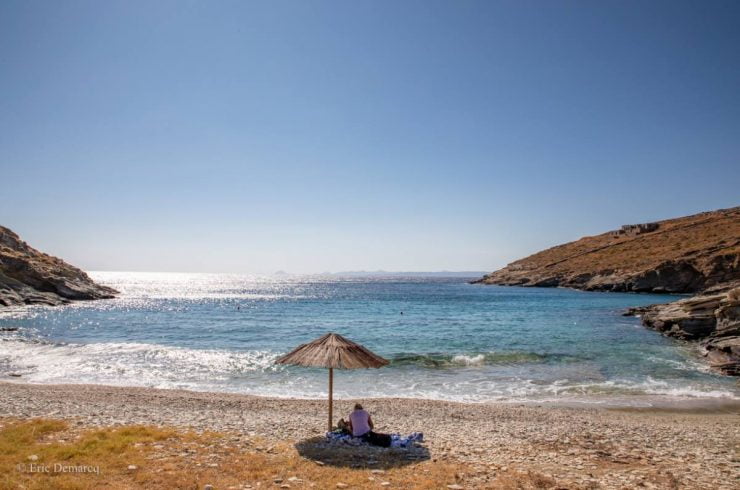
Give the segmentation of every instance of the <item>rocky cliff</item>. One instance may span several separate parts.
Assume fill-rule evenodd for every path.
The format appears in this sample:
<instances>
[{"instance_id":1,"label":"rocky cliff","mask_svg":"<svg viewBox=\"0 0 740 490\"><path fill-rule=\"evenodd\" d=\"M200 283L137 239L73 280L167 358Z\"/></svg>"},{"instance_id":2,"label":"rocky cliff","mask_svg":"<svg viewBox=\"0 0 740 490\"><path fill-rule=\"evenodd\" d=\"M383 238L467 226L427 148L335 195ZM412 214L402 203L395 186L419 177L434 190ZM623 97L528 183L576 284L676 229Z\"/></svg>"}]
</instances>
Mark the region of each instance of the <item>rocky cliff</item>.
<instances>
[{"instance_id":1,"label":"rocky cliff","mask_svg":"<svg viewBox=\"0 0 740 490\"><path fill-rule=\"evenodd\" d=\"M641 317L643 324L667 335L687 340L698 340L702 347L704 355L713 369L728 375L740 376L740 282L735 282L708 290L703 294L671 303L629 309L624 315L636 315Z\"/></svg>"},{"instance_id":2,"label":"rocky cliff","mask_svg":"<svg viewBox=\"0 0 740 490\"><path fill-rule=\"evenodd\" d=\"M717 285L740 279L740 206L669 220L623 226L618 230L584 238L548 249L512 263L502 269L485 276L476 283L527 286L568 287L586 290L685 293L698 292Z\"/></svg>"},{"instance_id":3,"label":"rocky cliff","mask_svg":"<svg viewBox=\"0 0 740 490\"><path fill-rule=\"evenodd\" d=\"M29 246L10 229L0 226L0 306L31 304L57 305L74 300L87 300L111 298L118 293L114 289L97 284L84 272L60 259L41 252Z\"/></svg>"}]
</instances>

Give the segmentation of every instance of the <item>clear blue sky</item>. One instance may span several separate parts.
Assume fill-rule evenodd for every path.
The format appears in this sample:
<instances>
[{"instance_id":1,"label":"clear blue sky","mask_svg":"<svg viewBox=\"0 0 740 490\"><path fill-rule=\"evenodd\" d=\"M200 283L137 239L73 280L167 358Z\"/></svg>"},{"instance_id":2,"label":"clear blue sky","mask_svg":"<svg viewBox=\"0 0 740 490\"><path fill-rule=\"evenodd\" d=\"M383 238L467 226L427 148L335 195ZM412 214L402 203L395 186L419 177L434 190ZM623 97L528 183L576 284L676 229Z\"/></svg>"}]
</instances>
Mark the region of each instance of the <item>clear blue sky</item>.
<instances>
[{"instance_id":1,"label":"clear blue sky","mask_svg":"<svg viewBox=\"0 0 740 490\"><path fill-rule=\"evenodd\" d=\"M389 270L490 270L545 247L630 223L665 218L740 204L740 1L620 1L539 2L521 1L264 1L3 1L0 5L0 222L36 246L89 270L309 272L383 268Z\"/></svg>"}]
</instances>

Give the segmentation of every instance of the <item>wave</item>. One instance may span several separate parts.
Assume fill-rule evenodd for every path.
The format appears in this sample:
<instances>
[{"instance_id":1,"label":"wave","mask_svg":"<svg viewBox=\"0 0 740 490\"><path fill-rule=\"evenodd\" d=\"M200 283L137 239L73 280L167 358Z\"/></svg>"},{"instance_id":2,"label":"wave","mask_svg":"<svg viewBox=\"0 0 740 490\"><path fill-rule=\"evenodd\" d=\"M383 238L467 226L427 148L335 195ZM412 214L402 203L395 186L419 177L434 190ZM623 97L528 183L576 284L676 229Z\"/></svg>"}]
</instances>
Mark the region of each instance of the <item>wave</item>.
<instances>
[{"instance_id":1,"label":"wave","mask_svg":"<svg viewBox=\"0 0 740 490\"><path fill-rule=\"evenodd\" d=\"M585 360L585 358L564 354L553 353L549 354L521 351L505 351L501 352L479 352L452 354L434 353L398 353L391 356L390 361L390 366L415 366L427 368L446 368L478 366L553 362L573 362Z\"/></svg>"},{"instance_id":2,"label":"wave","mask_svg":"<svg viewBox=\"0 0 740 490\"><path fill-rule=\"evenodd\" d=\"M688 358L680 360L668 359L656 356L648 356L646 359L657 364L661 364L663 365L679 371L695 372L712 373L711 369L708 364L699 362Z\"/></svg>"},{"instance_id":3,"label":"wave","mask_svg":"<svg viewBox=\"0 0 740 490\"><path fill-rule=\"evenodd\" d=\"M5 359L5 365L14 365L17 372L31 372L31 367L42 366L45 372L57 373L74 371L82 373L116 372L122 375L138 372L142 375L154 372L161 373L177 373L189 376L196 374L218 376L237 376L245 372L285 369L273 363L280 353L266 350L239 351L224 349L196 349L154 344L126 342L119 343L113 342L82 344L53 343L38 337L6 336L0 344L0 359ZM450 369L477 366L576 361L582 359L562 354L545 354L530 352L498 352L446 354L438 353L400 353L390 356L390 367L410 366L435 369Z\"/></svg>"},{"instance_id":4,"label":"wave","mask_svg":"<svg viewBox=\"0 0 740 490\"><path fill-rule=\"evenodd\" d=\"M385 397L408 397L477 402L494 401L540 401L641 399L645 397L739 399L737 390L698 381L690 382L685 379L654 379L650 377L631 379L583 379L582 365L567 362L584 360L569 355L511 351L500 352L448 354L434 353L423 354L400 353L393 356L390 368L379 370L358 370L343 372L336 377L336 398ZM84 383L165 388L180 388L203 391L247 393L256 395L313 398L326 396L326 372L320 369L288 368L273 364L280 353L266 350L239 351L223 349L198 349L143 343L114 343L68 344L31 340L9 339L0 343L0 377L19 373L22 380L35 383ZM464 368L468 366L501 365L522 365L522 369L509 370L503 375ZM525 363L540 363L549 377L532 379L532 369ZM556 367L548 363L567 363ZM422 369L405 369L406 365Z\"/></svg>"},{"instance_id":5,"label":"wave","mask_svg":"<svg viewBox=\"0 0 740 490\"><path fill-rule=\"evenodd\" d=\"M43 371L50 373L75 372L79 374L109 372L124 375L136 372L143 376L153 373L165 374L176 373L190 377L195 375L234 376L247 372L285 369L273 363L280 353L266 350L239 351L224 349L196 349L154 344L127 342L110 342L83 344L54 343L39 337L6 336L0 344L0 359L4 359L5 365L15 365L15 372L32 372L34 367L43 367ZM490 365L541 363L552 361L571 361L577 358L560 354L546 354L513 351L457 354L426 353L428 354L400 353L390 356L391 367L411 366L436 369L449 369Z\"/></svg>"},{"instance_id":6,"label":"wave","mask_svg":"<svg viewBox=\"0 0 740 490\"><path fill-rule=\"evenodd\" d=\"M558 382L546 387L544 391L557 396L613 396L618 395L625 396L656 395L683 398L721 398L738 399L737 395L731 391L719 389L710 389L706 386L689 383L673 384L666 381L656 380L649 376L642 381L628 380L613 380L590 383L573 383Z\"/></svg>"},{"instance_id":7,"label":"wave","mask_svg":"<svg viewBox=\"0 0 740 490\"><path fill-rule=\"evenodd\" d=\"M171 387L173 383L184 385L195 382L222 380L240 376L251 372L281 369L273 363L278 354L268 351L237 351L217 349L196 349L140 343L110 343L70 344L43 342L33 339L0 341L0 374L16 373L33 382L87 382Z\"/></svg>"}]
</instances>

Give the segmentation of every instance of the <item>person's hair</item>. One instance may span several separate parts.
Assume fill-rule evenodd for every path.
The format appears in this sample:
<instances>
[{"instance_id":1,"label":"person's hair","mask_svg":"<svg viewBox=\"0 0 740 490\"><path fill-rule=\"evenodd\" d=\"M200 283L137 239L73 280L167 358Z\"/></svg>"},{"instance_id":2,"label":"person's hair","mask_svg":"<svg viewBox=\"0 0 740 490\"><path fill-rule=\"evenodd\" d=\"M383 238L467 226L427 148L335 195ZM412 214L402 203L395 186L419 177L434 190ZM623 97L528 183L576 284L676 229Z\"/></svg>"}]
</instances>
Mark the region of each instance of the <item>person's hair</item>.
<instances>
[{"instance_id":1,"label":"person's hair","mask_svg":"<svg viewBox=\"0 0 740 490\"><path fill-rule=\"evenodd\" d=\"M362 410L363 408L363 407L360 403L356 403L354 407L355 410Z\"/></svg>"}]
</instances>

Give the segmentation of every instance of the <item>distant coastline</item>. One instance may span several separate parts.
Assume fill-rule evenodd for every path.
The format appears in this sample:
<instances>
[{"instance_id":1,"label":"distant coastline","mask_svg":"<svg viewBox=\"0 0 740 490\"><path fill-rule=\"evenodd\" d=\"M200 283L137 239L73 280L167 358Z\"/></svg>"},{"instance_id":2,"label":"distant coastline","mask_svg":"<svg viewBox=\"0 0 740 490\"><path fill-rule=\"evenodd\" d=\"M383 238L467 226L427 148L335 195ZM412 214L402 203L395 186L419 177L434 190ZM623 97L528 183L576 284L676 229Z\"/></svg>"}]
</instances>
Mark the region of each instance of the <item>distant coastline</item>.
<instances>
[{"instance_id":1,"label":"distant coastline","mask_svg":"<svg viewBox=\"0 0 740 490\"><path fill-rule=\"evenodd\" d=\"M401 277L413 277L432 278L436 277L445 278L472 278L481 276L484 272L480 271L393 271L378 270L374 271L345 271L320 274L335 277L382 277L386 278Z\"/></svg>"}]
</instances>

